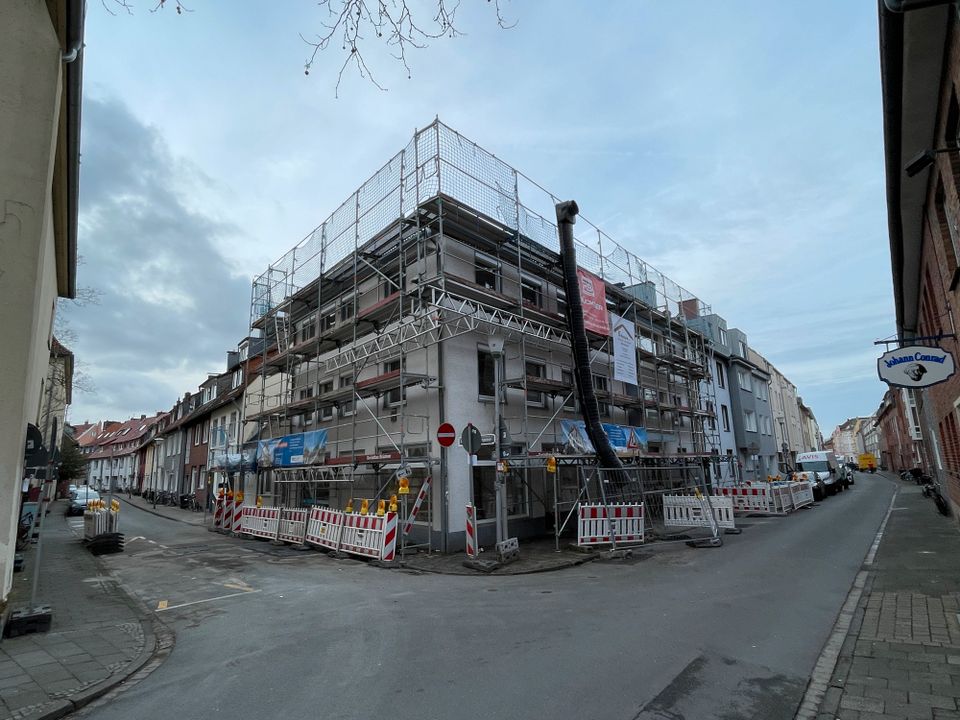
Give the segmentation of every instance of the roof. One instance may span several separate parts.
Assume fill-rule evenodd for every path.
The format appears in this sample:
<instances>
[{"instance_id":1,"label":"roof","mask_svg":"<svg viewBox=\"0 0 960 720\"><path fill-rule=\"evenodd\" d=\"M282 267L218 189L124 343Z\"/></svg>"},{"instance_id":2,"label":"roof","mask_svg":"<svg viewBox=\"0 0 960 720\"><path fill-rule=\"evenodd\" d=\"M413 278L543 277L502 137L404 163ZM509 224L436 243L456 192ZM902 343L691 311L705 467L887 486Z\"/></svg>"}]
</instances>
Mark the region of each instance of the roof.
<instances>
[{"instance_id":1,"label":"roof","mask_svg":"<svg viewBox=\"0 0 960 720\"><path fill-rule=\"evenodd\" d=\"M158 413L156 416L132 418L121 423L114 423L98 436L97 441L98 448L92 453L86 456L90 459L94 459L119 454L126 454L137 450L143 445L141 441L155 424L159 422L163 415ZM118 446L135 442L135 447L125 448L118 453Z\"/></svg>"},{"instance_id":2,"label":"roof","mask_svg":"<svg viewBox=\"0 0 960 720\"><path fill-rule=\"evenodd\" d=\"M929 168L912 178L906 176L904 165L921 152L935 148L935 135L950 9L947 2L933 7L897 12L891 11L883 0L879 0L879 28L889 241L898 334L902 337L914 335L917 329L921 270L920 264L923 233L923 214L930 174Z\"/></svg>"}]
</instances>

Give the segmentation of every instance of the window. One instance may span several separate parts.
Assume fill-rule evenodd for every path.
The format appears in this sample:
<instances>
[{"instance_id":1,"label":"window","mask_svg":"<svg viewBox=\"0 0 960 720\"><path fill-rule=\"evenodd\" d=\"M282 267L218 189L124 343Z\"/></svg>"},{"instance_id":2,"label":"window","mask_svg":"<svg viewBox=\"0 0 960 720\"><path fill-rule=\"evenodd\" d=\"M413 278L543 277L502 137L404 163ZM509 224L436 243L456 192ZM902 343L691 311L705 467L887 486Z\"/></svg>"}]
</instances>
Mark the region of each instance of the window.
<instances>
[{"instance_id":1,"label":"window","mask_svg":"<svg viewBox=\"0 0 960 720\"><path fill-rule=\"evenodd\" d=\"M326 405L321 407L319 411L319 420L324 421L332 419L334 415L334 407L331 405Z\"/></svg>"},{"instance_id":2,"label":"window","mask_svg":"<svg viewBox=\"0 0 960 720\"><path fill-rule=\"evenodd\" d=\"M727 347L727 337L726 330L720 326L718 329L718 335L720 344Z\"/></svg>"},{"instance_id":3,"label":"window","mask_svg":"<svg viewBox=\"0 0 960 720\"><path fill-rule=\"evenodd\" d=\"M478 349L478 395L482 398L494 398L495 394L495 378L494 357L487 351Z\"/></svg>"},{"instance_id":4,"label":"window","mask_svg":"<svg viewBox=\"0 0 960 720\"><path fill-rule=\"evenodd\" d=\"M608 392L608 380L606 376L597 374L592 375L593 384L598 396L598 404L599 414L602 416L608 416L610 412L610 407L608 403L600 401L600 397Z\"/></svg>"},{"instance_id":5,"label":"window","mask_svg":"<svg viewBox=\"0 0 960 720\"><path fill-rule=\"evenodd\" d=\"M381 284L381 299L385 299L397 292L399 292L400 288L401 277L399 271L398 271L385 278Z\"/></svg>"},{"instance_id":6,"label":"window","mask_svg":"<svg viewBox=\"0 0 960 720\"><path fill-rule=\"evenodd\" d=\"M296 342L302 343L307 341L316 336L316 314L312 314L297 324Z\"/></svg>"},{"instance_id":7,"label":"window","mask_svg":"<svg viewBox=\"0 0 960 720\"><path fill-rule=\"evenodd\" d=\"M210 422L208 418L203 424L203 443L208 443L209 439L209 430Z\"/></svg>"},{"instance_id":8,"label":"window","mask_svg":"<svg viewBox=\"0 0 960 720\"><path fill-rule=\"evenodd\" d=\"M311 386L304 388L299 389L298 394L298 400L305 400L314 397L314 386Z\"/></svg>"},{"instance_id":9,"label":"window","mask_svg":"<svg viewBox=\"0 0 960 720\"><path fill-rule=\"evenodd\" d=\"M724 431L729 432L730 430L730 424L728 406L721 404L722 427Z\"/></svg>"},{"instance_id":10,"label":"window","mask_svg":"<svg viewBox=\"0 0 960 720\"><path fill-rule=\"evenodd\" d=\"M234 371L232 379L232 389L235 389L241 386L242 381L243 373L242 369L238 369Z\"/></svg>"},{"instance_id":11,"label":"window","mask_svg":"<svg viewBox=\"0 0 960 720\"><path fill-rule=\"evenodd\" d=\"M745 429L750 432L757 432L757 422L755 413L752 411L744 411L745 425Z\"/></svg>"},{"instance_id":12,"label":"window","mask_svg":"<svg viewBox=\"0 0 960 720\"><path fill-rule=\"evenodd\" d=\"M768 400L767 385L766 381L759 378L752 378L753 385L756 393L759 398L763 400Z\"/></svg>"},{"instance_id":13,"label":"window","mask_svg":"<svg viewBox=\"0 0 960 720\"><path fill-rule=\"evenodd\" d=\"M958 236L959 232L956 222L950 222L945 205L945 193L942 181L938 181L935 197L935 212L938 226L936 235L939 235L940 242L946 261L948 274L952 276L958 267L958 249L960 245Z\"/></svg>"},{"instance_id":14,"label":"window","mask_svg":"<svg viewBox=\"0 0 960 720\"><path fill-rule=\"evenodd\" d=\"M333 389L333 380L331 379L319 384L318 395L322 396L330 393Z\"/></svg>"},{"instance_id":15,"label":"window","mask_svg":"<svg viewBox=\"0 0 960 720\"><path fill-rule=\"evenodd\" d=\"M540 281L524 276L521 279L521 295L523 302L538 307L542 307L542 284Z\"/></svg>"},{"instance_id":16,"label":"window","mask_svg":"<svg viewBox=\"0 0 960 720\"><path fill-rule=\"evenodd\" d=\"M237 442L237 412L233 411L230 415L227 437L230 442ZM226 419L225 417L221 419L221 426Z\"/></svg>"},{"instance_id":17,"label":"window","mask_svg":"<svg viewBox=\"0 0 960 720\"><path fill-rule=\"evenodd\" d=\"M576 391L573 375L570 369L563 368L561 371L561 379L569 394L564 400L563 410L576 411L577 404Z\"/></svg>"},{"instance_id":18,"label":"window","mask_svg":"<svg viewBox=\"0 0 960 720\"><path fill-rule=\"evenodd\" d=\"M565 318L567 313L567 303L566 294L564 290L558 288L556 296L557 308L557 313Z\"/></svg>"},{"instance_id":19,"label":"window","mask_svg":"<svg viewBox=\"0 0 960 720\"><path fill-rule=\"evenodd\" d=\"M332 329L336 324L336 320L337 314L335 309L331 309L324 312L320 320L320 332L326 332Z\"/></svg>"},{"instance_id":20,"label":"window","mask_svg":"<svg viewBox=\"0 0 960 720\"><path fill-rule=\"evenodd\" d=\"M740 356L746 358L747 356L747 347L744 341L738 341L739 352Z\"/></svg>"},{"instance_id":21,"label":"window","mask_svg":"<svg viewBox=\"0 0 960 720\"><path fill-rule=\"evenodd\" d=\"M339 407L339 413L341 417L347 417L353 415L355 411L355 401L353 397L351 398L340 402Z\"/></svg>"},{"instance_id":22,"label":"window","mask_svg":"<svg viewBox=\"0 0 960 720\"><path fill-rule=\"evenodd\" d=\"M546 378L546 366L542 363L531 361L527 361L525 365L525 372L527 377L542 378ZM546 404L543 392L527 390L526 399L528 404L542 407Z\"/></svg>"},{"instance_id":23,"label":"window","mask_svg":"<svg viewBox=\"0 0 960 720\"><path fill-rule=\"evenodd\" d=\"M354 297L351 297L344 300L341 305L339 313L341 322L345 322L351 319L354 315Z\"/></svg>"},{"instance_id":24,"label":"window","mask_svg":"<svg viewBox=\"0 0 960 720\"><path fill-rule=\"evenodd\" d=\"M724 368L721 362L717 360L716 364L717 378L717 384L720 389L725 388L725 377Z\"/></svg>"},{"instance_id":25,"label":"window","mask_svg":"<svg viewBox=\"0 0 960 720\"><path fill-rule=\"evenodd\" d=\"M488 520L496 517L495 488L496 469L491 465L474 466L473 475L474 499L478 520ZM528 514L527 484L508 480L506 486L507 516L522 516Z\"/></svg>"},{"instance_id":26,"label":"window","mask_svg":"<svg viewBox=\"0 0 960 720\"><path fill-rule=\"evenodd\" d=\"M496 260L478 254L476 257L475 282L485 288L495 291L500 291L500 265Z\"/></svg>"},{"instance_id":27,"label":"window","mask_svg":"<svg viewBox=\"0 0 960 720\"><path fill-rule=\"evenodd\" d=\"M747 392L752 392L751 374L742 369L738 368L737 372L738 374L738 378L741 389Z\"/></svg>"},{"instance_id":28,"label":"window","mask_svg":"<svg viewBox=\"0 0 960 720\"><path fill-rule=\"evenodd\" d=\"M405 399L405 388L397 387L388 391L384 395L384 408L390 408L402 404ZM400 358L384 363L384 374L400 371L402 368L402 362Z\"/></svg>"}]
</instances>

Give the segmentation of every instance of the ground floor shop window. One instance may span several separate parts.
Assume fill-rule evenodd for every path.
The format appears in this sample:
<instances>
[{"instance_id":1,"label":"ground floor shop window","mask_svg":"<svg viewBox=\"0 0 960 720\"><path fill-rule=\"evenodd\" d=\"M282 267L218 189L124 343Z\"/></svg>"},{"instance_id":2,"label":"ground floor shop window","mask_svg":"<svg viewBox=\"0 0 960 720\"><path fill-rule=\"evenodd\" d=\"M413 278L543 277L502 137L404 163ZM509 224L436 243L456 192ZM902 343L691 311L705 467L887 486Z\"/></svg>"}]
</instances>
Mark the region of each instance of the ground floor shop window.
<instances>
[{"instance_id":1,"label":"ground floor shop window","mask_svg":"<svg viewBox=\"0 0 960 720\"><path fill-rule=\"evenodd\" d=\"M478 520L494 519L496 515L495 466L477 466L473 468L474 503L476 507ZM507 507L508 517L529 515L528 491L526 485L516 473L507 475Z\"/></svg>"}]
</instances>

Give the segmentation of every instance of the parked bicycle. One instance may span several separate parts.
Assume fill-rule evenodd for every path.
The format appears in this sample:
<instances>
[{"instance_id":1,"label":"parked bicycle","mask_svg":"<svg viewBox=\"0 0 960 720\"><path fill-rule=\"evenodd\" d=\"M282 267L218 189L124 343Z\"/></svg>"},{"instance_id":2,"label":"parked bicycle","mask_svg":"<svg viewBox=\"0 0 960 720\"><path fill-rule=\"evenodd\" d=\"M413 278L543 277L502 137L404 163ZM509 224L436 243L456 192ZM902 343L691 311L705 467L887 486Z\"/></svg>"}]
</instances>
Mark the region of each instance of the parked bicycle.
<instances>
[{"instance_id":1,"label":"parked bicycle","mask_svg":"<svg viewBox=\"0 0 960 720\"><path fill-rule=\"evenodd\" d=\"M933 480L930 476L924 476L930 481L923 484L922 492L925 497L933 497L937 509L943 516L950 516L950 508L948 503L942 494L939 484Z\"/></svg>"}]
</instances>

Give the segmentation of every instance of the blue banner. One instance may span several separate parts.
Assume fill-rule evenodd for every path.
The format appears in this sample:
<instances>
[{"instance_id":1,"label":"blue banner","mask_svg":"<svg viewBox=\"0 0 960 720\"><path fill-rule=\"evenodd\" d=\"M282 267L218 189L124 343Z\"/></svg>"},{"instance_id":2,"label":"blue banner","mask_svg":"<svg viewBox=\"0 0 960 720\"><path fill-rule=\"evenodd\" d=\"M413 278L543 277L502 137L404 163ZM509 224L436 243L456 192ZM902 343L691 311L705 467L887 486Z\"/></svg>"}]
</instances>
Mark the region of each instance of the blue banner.
<instances>
[{"instance_id":1,"label":"blue banner","mask_svg":"<svg viewBox=\"0 0 960 720\"><path fill-rule=\"evenodd\" d=\"M327 430L323 429L279 437L272 439L259 441L258 446L257 458L259 467L263 468L276 467L292 467L315 464L321 461L327 442Z\"/></svg>"},{"instance_id":2,"label":"blue banner","mask_svg":"<svg viewBox=\"0 0 960 720\"><path fill-rule=\"evenodd\" d=\"M615 451L620 452L643 451L647 449L648 436L645 428L607 423L603 423L602 427ZM561 430L567 451L573 454L591 454L596 452L590 440L583 420L561 420Z\"/></svg>"}]
</instances>

